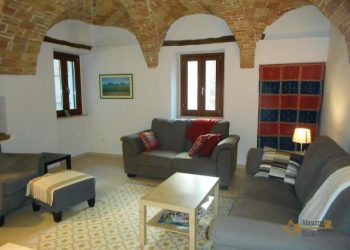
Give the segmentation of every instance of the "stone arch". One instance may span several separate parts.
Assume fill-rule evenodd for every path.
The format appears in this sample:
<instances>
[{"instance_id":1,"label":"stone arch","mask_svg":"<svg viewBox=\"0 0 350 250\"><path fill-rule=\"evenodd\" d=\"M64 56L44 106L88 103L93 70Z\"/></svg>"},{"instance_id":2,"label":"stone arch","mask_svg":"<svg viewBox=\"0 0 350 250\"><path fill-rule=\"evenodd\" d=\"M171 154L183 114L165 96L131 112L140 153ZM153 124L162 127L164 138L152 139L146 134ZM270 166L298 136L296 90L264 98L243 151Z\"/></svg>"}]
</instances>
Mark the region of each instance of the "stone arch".
<instances>
[{"instance_id":1,"label":"stone arch","mask_svg":"<svg viewBox=\"0 0 350 250\"><path fill-rule=\"evenodd\" d=\"M0 17L1 21L0 36L0 49L2 53L0 63L0 74L34 74L36 70L37 58L44 36L49 27L57 15L64 12L67 7L72 4L72 0L60 1L56 4L51 2L47 3L38 3L34 5L27 1L5 0L3 4L0 7Z\"/></svg>"},{"instance_id":2,"label":"stone arch","mask_svg":"<svg viewBox=\"0 0 350 250\"><path fill-rule=\"evenodd\" d=\"M172 23L179 18L186 15L203 13L217 16L225 20L235 36L240 49L241 67L246 68L254 67L256 42L259 40L264 29L287 11L310 4L315 5L340 31L345 37L348 49L348 55L350 61L350 0L287 0L283 1L277 0L261 1L253 0L249 1L229 0L200 0L186 1L176 0L172 1L158 0L69 0L52 1L40 0L35 1L29 0L4 0L0 5L0 74L36 74L37 57L44 37L51 26L65 19L76 19L97 25L112 26L124 28L135 34L139 43L146 61L149 67L157 67L159 52L167 31Z\"/></svg>"},{"instance_id":3,"label":"stone arch","mask_svg":"<svg viewBox=\"0 0 350 250\"><path fill-rule=\"evenodd\" d=\"M347 46L349 62L350 62L350 1L348 0L327 0L323 1L315 0L306 0L317 7L321 12L325 16L330 20L330 22L334 24L344 36Z\"/></svg>"},{"instance_id":4,"label":"stone arch","mask_svg":"<svg viewBox=\"0 0 350 250\"><path fill-rule=\"evenodd\" d=\"M130 18L124 9L123 6L113 0L105 0L93 10L92 9L96 0L62 0L57 3L42 1L38 1L34 4L29 1L5 0L2 6L0 4L0 49L2 53L0 55L0 74L36 74L37 57L46 32L54 25L64 20L71 19L80 20L87 23L108 26L114 26L124 28L134 33L130 24Z\"/></svg>"}]
</instances>

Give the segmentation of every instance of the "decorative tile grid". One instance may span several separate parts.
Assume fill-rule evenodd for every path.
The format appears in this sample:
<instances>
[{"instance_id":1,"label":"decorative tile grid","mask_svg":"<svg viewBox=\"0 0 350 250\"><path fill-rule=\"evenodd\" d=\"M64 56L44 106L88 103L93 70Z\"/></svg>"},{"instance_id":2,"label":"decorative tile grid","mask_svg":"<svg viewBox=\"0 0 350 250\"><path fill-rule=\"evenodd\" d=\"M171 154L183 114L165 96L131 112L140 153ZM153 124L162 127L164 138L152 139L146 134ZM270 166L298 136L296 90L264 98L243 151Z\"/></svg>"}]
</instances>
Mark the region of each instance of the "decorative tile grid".
<instances>
[{"instance_id":1,"label":"decorative tile grid","mask_svg":"<svg viewBox=\"0 0 350 250\"><path fill-rule=\"evenodd\" d=\"M267 146L283 150L297 150L300 146L291 141L295 127L301 127L310 128L312 139L319 135L319 126L321 111L325 70L325 63L320 63L285 64L273 65L260 65L259 80L259 114L258 129L257 146L261 148Z\"/></svg>"}]
</instances>

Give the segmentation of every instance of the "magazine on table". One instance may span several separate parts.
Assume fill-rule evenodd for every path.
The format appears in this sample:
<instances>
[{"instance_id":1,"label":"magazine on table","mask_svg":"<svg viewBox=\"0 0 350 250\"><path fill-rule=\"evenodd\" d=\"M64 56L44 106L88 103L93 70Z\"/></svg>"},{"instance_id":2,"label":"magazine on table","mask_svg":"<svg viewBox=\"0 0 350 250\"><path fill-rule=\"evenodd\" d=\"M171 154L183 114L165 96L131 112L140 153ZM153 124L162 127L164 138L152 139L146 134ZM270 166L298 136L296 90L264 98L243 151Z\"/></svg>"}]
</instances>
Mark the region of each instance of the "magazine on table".
<instances>
[{"instance_id":1,"label":"magazine on table","mask_svg":"<svg viewBox=\"0 0 350 250\"><path fill-rule=\"evenodd\" d=\"M165 224L171 224L176 226L182 228L182 227L187 228L189 227L189 214L187 213L180 212L169 210L163 210L162 214L158 222L158 223ZM201 207L198 211L197 220L197 222L203 217L206 212L206 209Z\"/></svg>"}]
</instances>

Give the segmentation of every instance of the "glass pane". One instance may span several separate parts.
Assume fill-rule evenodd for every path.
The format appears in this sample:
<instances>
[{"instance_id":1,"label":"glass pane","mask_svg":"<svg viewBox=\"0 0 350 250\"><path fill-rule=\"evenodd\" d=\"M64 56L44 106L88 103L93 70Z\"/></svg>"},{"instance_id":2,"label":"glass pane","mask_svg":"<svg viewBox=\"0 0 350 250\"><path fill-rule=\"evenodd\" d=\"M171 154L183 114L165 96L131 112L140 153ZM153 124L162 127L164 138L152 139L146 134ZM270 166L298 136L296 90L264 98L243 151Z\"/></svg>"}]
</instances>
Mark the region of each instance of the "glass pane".
<instances>
[{"instance_id":1,"label":"glass pane","mask_svg":"<svg viewBox=\"0 0 350 250\"><path fill-rule=\"evenodd\" d=\"M56 110L63 110L63 97L62 86L61 71L60 60L54 59L54 71L55 89L55 94L56 106Z\"/></svg>"},{"instance_id":2,"label":"glass pane","mask_svg":"<svg viewBox=\"0 0 350 250\"><path fill-rule=\"evenodd\" d=\"M187 83L187 110L197 110L198 108L198 95L197 97L198 89L198 62L196 61L188 61L188 65L187 66L188 71L187 78L188 76Z\"/></svg>"},{"instance_id":3,"label":"glass pane","mask_svg":"<svg viewBox=\"0 0 350 250\"><path fill-rule=\"evenodd\" d=\"M76 99L76 88L75 77L75 73L74 62L72 61L67 61L67 67L68 81L69 105L69 109L75 109L77 108Z\"/></svg>"},{"instance_id":4,"label":"glass pane","mask_svg":"<svg viewBox=\"0 0 350 250\"><path fill-rule=\"evenodd\" d=\"M216 109L216 60L207 60L206 63L206 68L205 75L206 73L205 80L206 78L205 87L205 110L211 111L215 111Z\"/></svg>"}]
</instances>

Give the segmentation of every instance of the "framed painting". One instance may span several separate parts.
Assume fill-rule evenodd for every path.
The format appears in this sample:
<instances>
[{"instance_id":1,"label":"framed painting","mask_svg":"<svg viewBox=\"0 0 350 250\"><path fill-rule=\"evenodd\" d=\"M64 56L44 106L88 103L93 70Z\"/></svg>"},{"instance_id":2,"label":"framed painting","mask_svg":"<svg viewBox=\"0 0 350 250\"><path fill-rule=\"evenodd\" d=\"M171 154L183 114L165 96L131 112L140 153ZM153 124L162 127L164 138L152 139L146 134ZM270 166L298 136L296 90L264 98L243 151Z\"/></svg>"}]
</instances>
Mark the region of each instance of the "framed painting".
<instances>
[{"instance_id":1,"label":"framed painting","mask_svg":"<svg viewBox=\"0 0 350 250\"><path fill-rule=\"evenodd\" d=\"M100 74L99 76L100 98L103 99L132 99L133 97L133 75L131 74Z\"/></svg>"}]
</instances>

